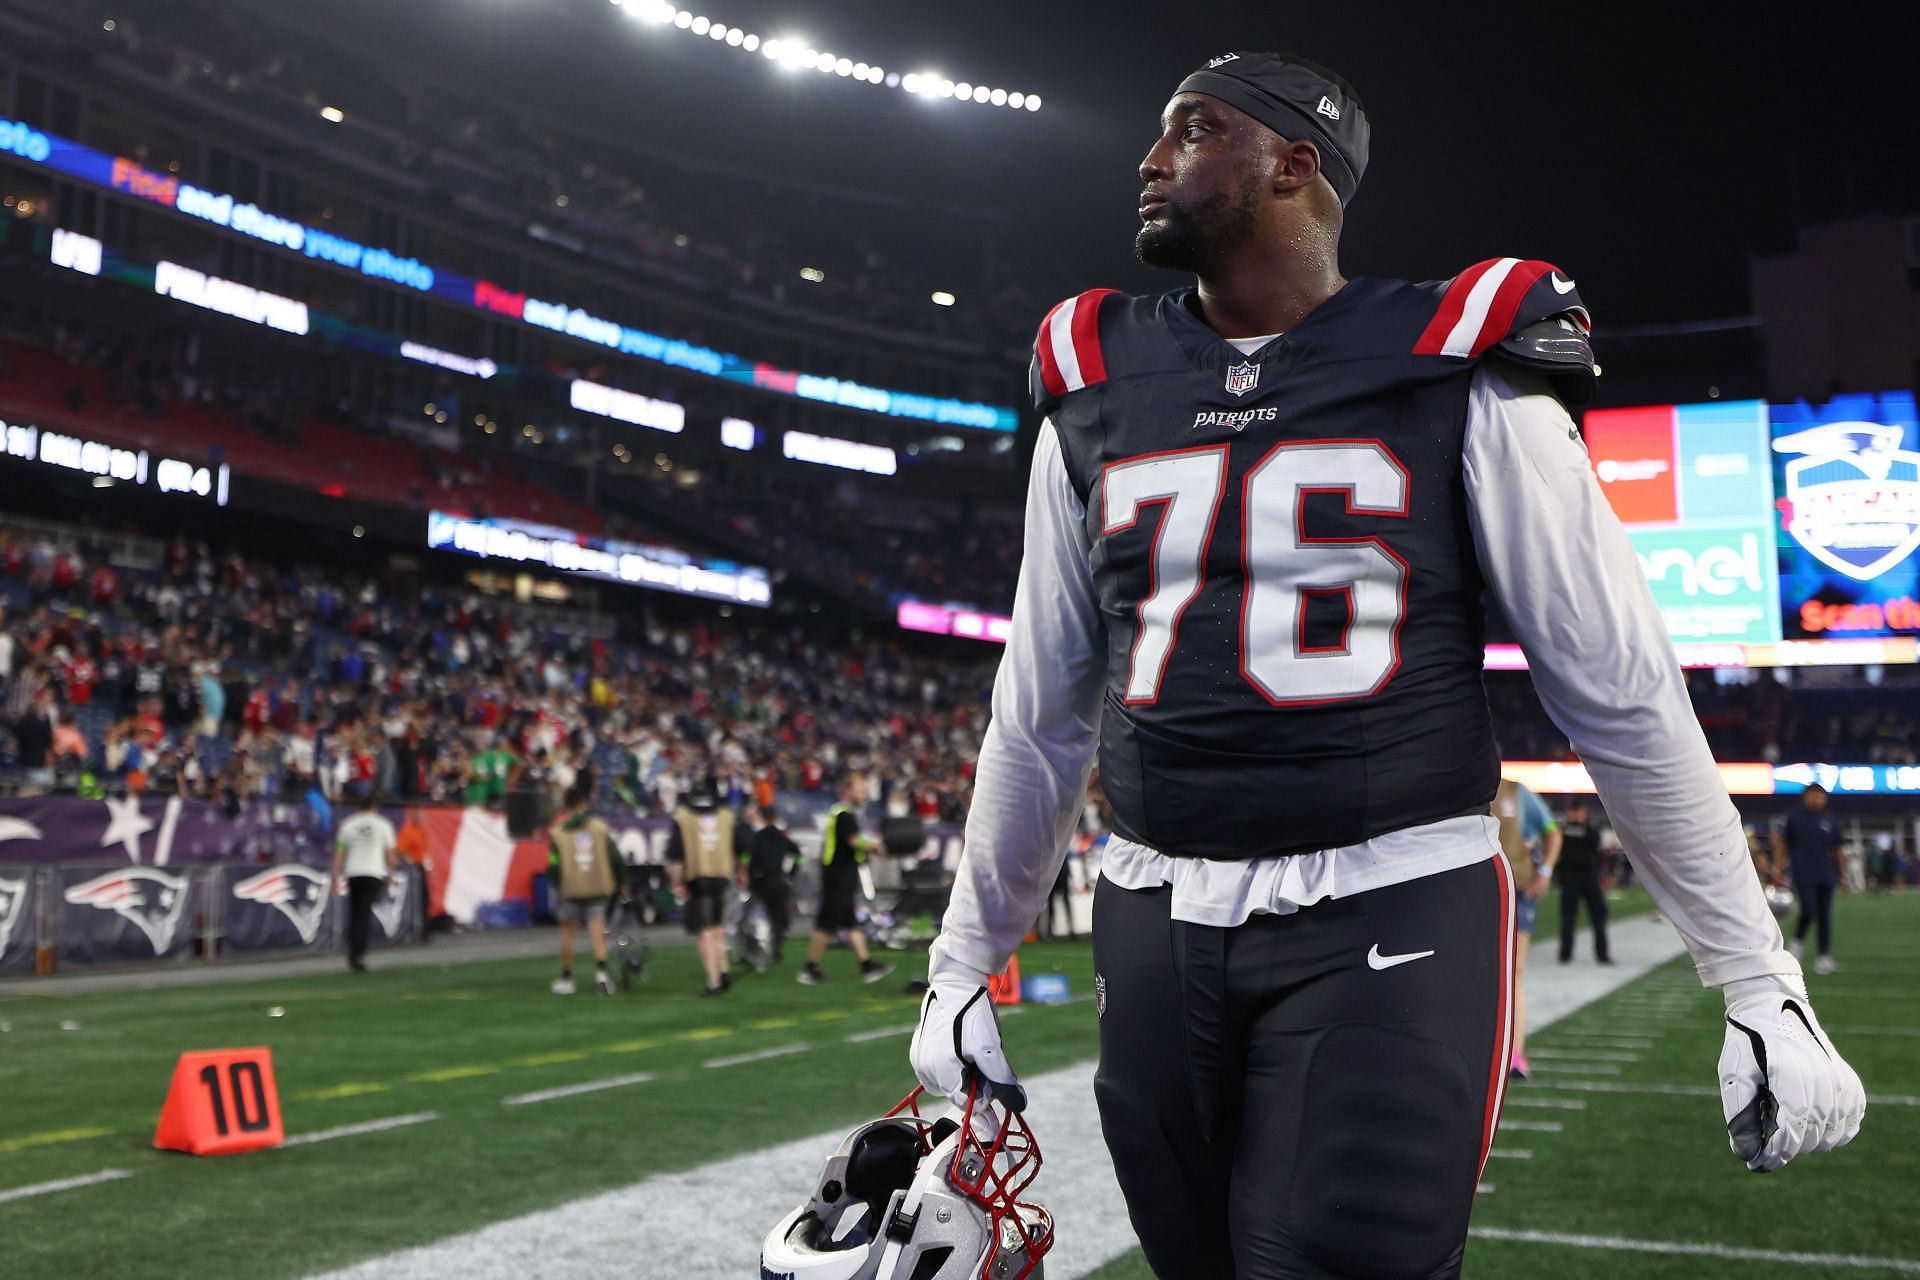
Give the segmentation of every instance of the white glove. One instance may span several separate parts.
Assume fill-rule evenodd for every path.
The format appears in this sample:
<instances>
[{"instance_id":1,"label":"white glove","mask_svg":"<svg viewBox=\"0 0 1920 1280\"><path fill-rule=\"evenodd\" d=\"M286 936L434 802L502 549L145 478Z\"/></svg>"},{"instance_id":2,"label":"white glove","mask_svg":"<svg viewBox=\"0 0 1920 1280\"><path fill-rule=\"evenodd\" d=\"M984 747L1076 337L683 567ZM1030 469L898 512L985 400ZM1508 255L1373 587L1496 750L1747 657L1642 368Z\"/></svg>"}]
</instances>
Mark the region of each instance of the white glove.
<instances>
[{"instance_id":1,"label":"white glove","mask_svg":"<svg viewBox=\"0 0 1920 1280\"><path fill-rule=\"evenodd\" d=\"M1842 1059L1824 1033L1805 995L1804 983L1789 977L1771 976L1738 980L1725 986L1727 1032L1719 1064L1720 1085L1731 1148L1755 1173L1775 1170L1802 1153L1831 1150L1847 1144L1859 1131L1866 1106L1864 1088L1855 1070Z\"/></svg>"},{"instance_id":2,"label":"white glove","mask_svg":"<svg viewBox=\"0 0 1920 1280\"><path fill-rule=\"evenodd\" d=\"M1012 1111L1023 1111L1027 1099L1003 1053L996 1009L987 989L988 974L950 957L936 943L929 969L929 988L923 998L920 1019L910 1046L910 1060L918 1080L928 1091L963 1102L969 1074L978 1076L998 1103Z\"/></svg>"}]
</instances>

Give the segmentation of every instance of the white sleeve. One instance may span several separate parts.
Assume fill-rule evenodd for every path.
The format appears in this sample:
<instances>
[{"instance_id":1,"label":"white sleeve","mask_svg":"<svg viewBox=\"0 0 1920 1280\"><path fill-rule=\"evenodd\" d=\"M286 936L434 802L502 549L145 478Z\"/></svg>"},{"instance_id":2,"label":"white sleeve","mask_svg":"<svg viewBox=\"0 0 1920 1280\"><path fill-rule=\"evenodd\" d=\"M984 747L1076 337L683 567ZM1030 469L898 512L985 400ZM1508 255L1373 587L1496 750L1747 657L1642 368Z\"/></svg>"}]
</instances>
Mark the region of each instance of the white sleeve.
<instances>
[{"instance_id":1,"label":"white sleeve","mask_svg":"<svg viewBox=\"0 0 1920 1280\"><path fill-rule=\"evenodd\" d=\"M1105 678L1105 638L1093 586L1084 505L1071 485L1051 420L1041 425L1028 488L1023 552L1011 627L992 693L991 719L980 750L961 860L941 936L932 944L929 980L970 969L978 976L1000 972L1035 921L1057 874L1082 807L1098 737Z\"/></svg>"},{"instance_id":2,"label":"white sleeve","mask_svg":"<svg viewBox=\"0 0 1920 1280\"><path fill-rule=\"evenodd\" d=\"M1693 711L1673 646L1631 543L1598 486L1567 411L1540 378L1481 366L1472 383L1465 447L1465 478L1476 545L1487 581L1527 657L1540 701L1584 761L1624 848L1655 901L1683 936L1705 985L1770 975L1799 981L1799 964L1787 954L1752 865L1738 815L1725 790Z\"/></svg>"}]
</instances>

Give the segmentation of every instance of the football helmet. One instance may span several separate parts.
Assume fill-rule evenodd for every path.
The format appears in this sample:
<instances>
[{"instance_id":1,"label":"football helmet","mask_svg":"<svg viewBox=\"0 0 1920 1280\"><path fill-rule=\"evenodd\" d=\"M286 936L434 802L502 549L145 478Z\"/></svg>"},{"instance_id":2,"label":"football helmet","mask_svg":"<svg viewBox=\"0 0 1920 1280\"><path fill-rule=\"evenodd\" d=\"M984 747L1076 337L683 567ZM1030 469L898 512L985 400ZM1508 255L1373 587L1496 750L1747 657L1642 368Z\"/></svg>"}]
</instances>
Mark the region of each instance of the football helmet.
<instances>
[{"instance_id":1,"label":"football helmet","mask_svg":"<svg viewBox=\"0 0 1920 1280\"><path fill-rule=\"evenodd\" d=\"M937 1117L921 1113L919 1086L885 1116L857 1127L828 1159L808 1202L785 1216L766 1237L761 1254L761 1280L1042 1280L1042 1260L1054 1241L1052 1216L1041 1206L1017 1199L1040 1170L1042 1156L1024 1117L997 1104L971 1080L963 1101L945 1106Z\"/></svg>"}]
</instances>

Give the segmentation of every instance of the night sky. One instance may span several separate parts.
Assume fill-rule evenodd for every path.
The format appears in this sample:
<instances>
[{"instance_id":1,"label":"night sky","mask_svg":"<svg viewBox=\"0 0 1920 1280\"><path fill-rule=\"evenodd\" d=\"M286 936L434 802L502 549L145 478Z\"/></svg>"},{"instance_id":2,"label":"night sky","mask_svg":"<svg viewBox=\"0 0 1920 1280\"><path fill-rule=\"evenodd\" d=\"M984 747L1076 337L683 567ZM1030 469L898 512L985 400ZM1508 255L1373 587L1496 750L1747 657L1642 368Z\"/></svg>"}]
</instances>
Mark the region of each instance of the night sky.
<instances>
[{"instance_id":1,"label":"night sky","mask_svg":"<svg viewBox=\"0 0 1920 1280\"><path fill-rule=\"evenodd\" d=\"M1594 4L1163 3L978 0L962 5L873 0L711 0L709 18L871 61L1043 94L1040 114L917 99L815 72L781 73L764 59L640 23L597 0L306 0L307 12L347 33L377 30L383 47L484 89L507 111L522 103L581 117L645 145L858 192L980 209L1041 297L1102 284L1149 291L1175 282L1132 261L1136 170L1164 101L1187 71L1228 48L1269 48L1299 53L1338 69L1359 89L1373 121L1373 158L1345 228L1346 273L1442 278L1485 256L1547 257L1577 277L1601 327L1738 315L1748 311L1747 254L1789 248L1795 224L1869 212L1920 213L1920 5Z\"/></svg>"}]
</instances>

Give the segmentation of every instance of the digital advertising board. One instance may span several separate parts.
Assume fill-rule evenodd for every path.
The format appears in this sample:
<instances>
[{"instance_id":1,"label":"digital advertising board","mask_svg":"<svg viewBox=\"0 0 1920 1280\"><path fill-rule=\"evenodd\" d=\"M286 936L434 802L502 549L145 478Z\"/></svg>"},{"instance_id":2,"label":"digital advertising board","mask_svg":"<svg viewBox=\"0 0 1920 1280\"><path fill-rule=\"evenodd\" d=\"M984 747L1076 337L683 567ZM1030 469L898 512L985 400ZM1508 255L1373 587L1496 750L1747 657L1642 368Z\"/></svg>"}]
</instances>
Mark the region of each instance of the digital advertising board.
<instances>
[{"instance_id":1,"label":"digital advertising board","mask_svg":"<svg viewBox=\"0 0 1920 1280\"><path fill-rule=\"evenodd\" d=\"M1779 591L1774 546L1767 404L1757 401L1592 410L1585 417L1584 434L1596 477L1627 531L1672 636L1678 644L1770 644L1780 639Z\"/></svg>"}]
</instances>

